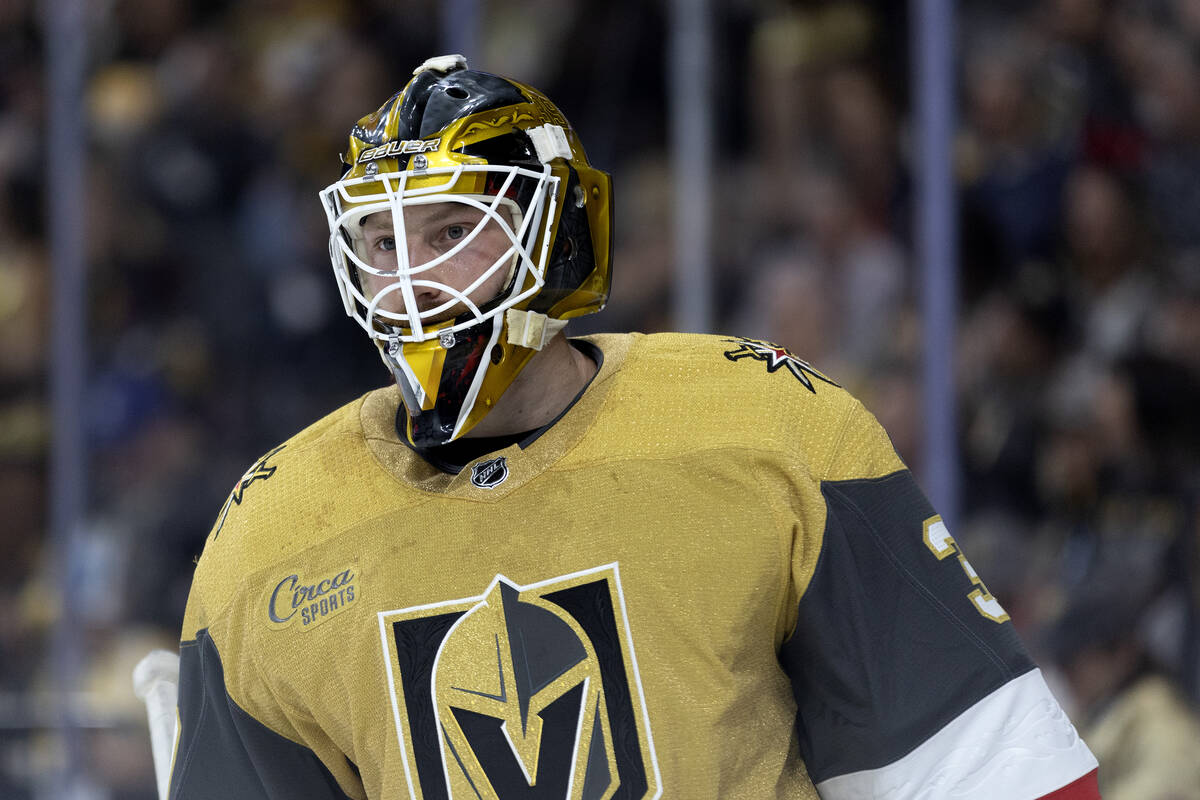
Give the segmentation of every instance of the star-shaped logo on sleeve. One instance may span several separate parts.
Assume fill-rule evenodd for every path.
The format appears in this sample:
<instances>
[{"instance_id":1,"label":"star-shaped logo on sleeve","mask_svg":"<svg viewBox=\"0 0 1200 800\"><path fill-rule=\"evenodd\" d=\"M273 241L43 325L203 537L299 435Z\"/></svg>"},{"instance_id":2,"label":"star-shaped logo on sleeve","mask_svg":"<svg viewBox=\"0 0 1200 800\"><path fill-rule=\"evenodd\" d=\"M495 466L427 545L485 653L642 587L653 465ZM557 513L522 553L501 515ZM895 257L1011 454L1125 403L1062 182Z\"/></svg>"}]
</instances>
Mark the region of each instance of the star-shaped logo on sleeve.
<instances>
[{"instance_id":1,"label":"star-shaped logo on sleeve","mask_svg":"<svg viewBox=\"0 0 1200 800\"><path fill-rule=\"evenodd\" d=\"M724 340L739 346L724 353L726 358L734 362L747 358L766 363L768 373L774 373L785 367L795 378L811 392L815 394L816 390L810 376L833 386L839 385L818 371L807 362L790 353L786 348L766 341L741 337Z\"/></svg>"},{"instance_id":2,"label":"star-shaped logo on sleeve","mask_svg":"<svg viewBox=\"0 0 1200 800\"><path fill-rule=\"evenodd\" d=\"M273 465L268 465L268 460L281 451L286 445L280 445L264 455L250 467L236 483L223 508L213 536L214 541L219 534L232 505L241 505L246 491L254 482L261 480L267 480L275 474L277 467Z\"/></svg>"}]
</instances>

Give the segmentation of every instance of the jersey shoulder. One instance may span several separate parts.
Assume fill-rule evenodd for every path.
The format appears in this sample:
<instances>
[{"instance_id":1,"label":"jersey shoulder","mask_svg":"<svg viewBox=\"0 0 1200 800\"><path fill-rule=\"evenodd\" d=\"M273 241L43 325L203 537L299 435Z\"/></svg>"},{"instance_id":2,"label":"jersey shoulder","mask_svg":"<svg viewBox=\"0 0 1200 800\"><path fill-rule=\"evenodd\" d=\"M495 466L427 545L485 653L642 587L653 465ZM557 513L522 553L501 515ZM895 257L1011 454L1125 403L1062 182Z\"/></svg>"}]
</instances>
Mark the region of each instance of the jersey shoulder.
<instances>
[{"instance_id":1,"label":"jersey shoulder","mask_svg":"<svg viewBox=\"0 0 1200 800\"><path fill-rule=\"evenodd\" d=\"M307 549L353 524L355 515L366 513L366 498L377 489L378 482L387 480L366 448L359 412L371 392L341 407L262 455L238 478L218 514L197 565L193 589L230 598L243 579L299 551Z\"/></svg>"},{"instance_id":2,"label":"jersey shoulder","mask_svg":"<svg viewBox=\"0 0 1200 800\"><path fill-rule=\"evenodd\" d=\"M673 442L678 449L738 447L774 452L816 477L868 477L901 468L888 439L874 419L851 394L809 362L774 343L746 337L695 334L663 333L588 336L608 356L613 353L621 360L606 401L612 426L636 427L640 440ZM878 463L864 464L859 457L842 453L847 447L860 454L865 447Z\"/></svg>"},{"instance_id":3,"label":"jersey shoulder","mask_svg":"<svg viewBox=\"0 0 1200 800\"><path fill-rule=\"evenodd\" d=\"M681 402L689 402L698 408L720 405L722 401L733 401L745 406L792 402L806 414L837 414L854 400L845 390L811 364L780 345L752 338L704 334L656 333L593 336L586 337L607 353L619 349L623 358L621 370L625 379L639 382L648 388L671 388Z\"/></svg>"}]
</instances>

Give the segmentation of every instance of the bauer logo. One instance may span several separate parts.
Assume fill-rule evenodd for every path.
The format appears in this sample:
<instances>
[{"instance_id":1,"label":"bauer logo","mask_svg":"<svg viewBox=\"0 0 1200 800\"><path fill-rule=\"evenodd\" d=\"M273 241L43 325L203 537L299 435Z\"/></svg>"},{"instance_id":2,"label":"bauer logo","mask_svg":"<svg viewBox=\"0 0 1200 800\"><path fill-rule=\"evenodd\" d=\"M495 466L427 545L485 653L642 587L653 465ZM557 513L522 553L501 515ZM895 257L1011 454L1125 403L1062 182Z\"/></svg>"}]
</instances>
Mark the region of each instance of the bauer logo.
<instances>
[{"instance_id":1,"label":"bauer logo","mask_svg":"<svg viewBox=\"0 0 1200 800\"><path fill-rule=\"evenodd\" d=\"M478 487L486 489L492 489L505 481L509 474L505 457L499 457L481 462L473 466L471 477L472 484Z\"/></svg>"},{"instance_id":2,"label":"bauer logo","mask_svg":"<svg viewBox=\"0 0 1200 800\"><path fill-rule=\"evenodd\" d=\"M278 581L269 593L267 603L267 613L271 626L278 629L291 626L298 622L302 629L310 629L337 615L356 602L358 595L357 567L351 566L337 572L325 574L313 581L296 572Z\"/></svg>"},{"instance_id":3,"label":"bauer logo","mask_svg":"<svg viewBox=\"0 0 1200 800\"><path fill-rule=\"evenodd\" d=\"M391 158L400 155L409 155L419 153L436 151L439 146L440 140L427 141L423 140L405 140L393 142L363 151L358 158L359 163L385 158Z\"/></svg>"}]
</instances>

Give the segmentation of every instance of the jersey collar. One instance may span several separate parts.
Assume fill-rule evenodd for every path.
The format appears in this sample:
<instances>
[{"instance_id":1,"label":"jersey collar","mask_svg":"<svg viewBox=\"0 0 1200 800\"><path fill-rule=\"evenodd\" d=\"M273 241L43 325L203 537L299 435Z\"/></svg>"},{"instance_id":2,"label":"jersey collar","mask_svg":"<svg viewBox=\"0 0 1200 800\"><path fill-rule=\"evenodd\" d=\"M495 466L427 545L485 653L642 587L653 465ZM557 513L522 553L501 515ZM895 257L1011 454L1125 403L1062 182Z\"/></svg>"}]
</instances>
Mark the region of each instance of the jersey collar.
<instances>
[{"instance_id":1,"label":"jersey collar","mask_svg":"<svg viewBox=\"0 0 1200 800\"><path fill-rule=\"evenodd\" d=\"M488 500L500 498L543 473L585 436L598 414L630 347L631 338L623 335L596 335L571 339L572 343L599 363L599 368L589 383L556 418L546 425L509 442L493 441L500 448L481 453L465 451L465 463L458 464L435 453L432 459L416 450L397 431L397 421L402 413L398 388L391 386L368 393L359 412L363 433L368 448L379 464L402 484L424 492ZM469 465L502 456L507 460L510 476L494 489L481 489L471 483Z\"/></svg>"}]
</instances>

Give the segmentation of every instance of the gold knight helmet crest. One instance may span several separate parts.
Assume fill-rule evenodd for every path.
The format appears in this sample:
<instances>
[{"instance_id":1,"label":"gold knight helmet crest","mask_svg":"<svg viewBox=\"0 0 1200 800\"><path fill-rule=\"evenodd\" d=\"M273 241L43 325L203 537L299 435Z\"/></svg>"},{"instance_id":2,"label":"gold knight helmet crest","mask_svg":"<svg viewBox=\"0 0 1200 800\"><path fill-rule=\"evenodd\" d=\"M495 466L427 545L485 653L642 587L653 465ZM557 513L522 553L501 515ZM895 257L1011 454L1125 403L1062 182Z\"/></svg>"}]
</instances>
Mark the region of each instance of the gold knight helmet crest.
<instances>
[{"instance_id":1,"label":"gold knight helmet crest","mask_svg":"<svg viewBox=\"0 0 1200 800\"><path fill-rule=\"evenodd\" d=\"M656 798L662 791L615 563L526 586L519 586L499 574L482 595L380 614L385 652L393 665L392 702L411 777L423 800L523 797L531 795L582 800L607 800L613 797Z\"/></svg>"},{"instance_id":2,"label":"gold knight helmet crest","mask_svg":"<svg viewBox=\"0 0 1200 800\"><path fill-rule=\"evenodd\" d=\"M502 789L517 780L552 792L547 796L567 797L573 772L598 789L610 783L616 767L599 664L586 636L561 615L534 598L521 599L519 591L507 582L496 582L484 602L465 615L443 645L434 679L434 691L443 732L442 745L446 763L461 762L463 770L451 771L452 795L469 796L473 786L491 785L501 797L510 796Z\"/></svg>"}]
</instances>

